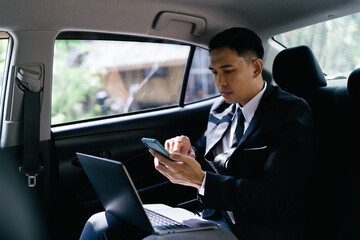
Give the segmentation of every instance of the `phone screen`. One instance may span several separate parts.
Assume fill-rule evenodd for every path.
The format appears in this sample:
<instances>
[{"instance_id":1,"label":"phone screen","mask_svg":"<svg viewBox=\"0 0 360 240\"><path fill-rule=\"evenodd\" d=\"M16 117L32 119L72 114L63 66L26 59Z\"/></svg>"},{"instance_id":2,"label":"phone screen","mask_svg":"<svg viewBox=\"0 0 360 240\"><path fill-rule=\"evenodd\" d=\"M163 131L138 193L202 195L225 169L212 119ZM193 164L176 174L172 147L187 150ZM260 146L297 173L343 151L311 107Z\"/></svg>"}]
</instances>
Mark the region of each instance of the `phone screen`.
<instances>
[{"instance_id":1,"label":"phone screen","mask_svg":"<svg viewBox=\"0 0 360 240\"><path fill-rule=\"evenodd\" d=\"M154 150L171 160L169 156L169 153L159 141L155 139L151 138L141 138L142 142L149 148L153 149Z\"/></svg>"}]
</instances>

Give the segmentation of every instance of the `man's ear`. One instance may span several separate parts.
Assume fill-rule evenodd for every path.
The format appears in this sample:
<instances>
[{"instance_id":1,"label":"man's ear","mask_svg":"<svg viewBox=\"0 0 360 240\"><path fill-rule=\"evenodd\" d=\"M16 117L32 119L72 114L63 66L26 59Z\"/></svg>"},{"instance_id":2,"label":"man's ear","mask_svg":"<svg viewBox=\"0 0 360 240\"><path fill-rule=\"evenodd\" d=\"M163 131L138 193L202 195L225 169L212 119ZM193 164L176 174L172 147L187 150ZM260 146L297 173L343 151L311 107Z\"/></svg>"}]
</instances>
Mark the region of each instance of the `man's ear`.
<instances>
[{"instance_id":1,"label":"man's ear","mask_svg":"<svg viewBox=\"0 0 360 240\"><path fill-rule=\"evenodd\" d=\"M260 75L261 75L263 68L263 61L259 58L255 59L252 61L254 72L254 73L253 77L256 78Z\"/></svg>"}]
</instances>

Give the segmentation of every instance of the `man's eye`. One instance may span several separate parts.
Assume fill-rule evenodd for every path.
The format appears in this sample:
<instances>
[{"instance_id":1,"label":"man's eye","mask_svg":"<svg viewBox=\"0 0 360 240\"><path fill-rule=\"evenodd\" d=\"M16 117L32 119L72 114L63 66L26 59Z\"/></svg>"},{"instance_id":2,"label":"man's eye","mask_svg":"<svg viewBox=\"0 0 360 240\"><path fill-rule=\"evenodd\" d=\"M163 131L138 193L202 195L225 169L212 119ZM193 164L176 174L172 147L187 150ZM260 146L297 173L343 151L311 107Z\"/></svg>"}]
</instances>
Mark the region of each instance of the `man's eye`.
<instances>
[{"instance_id":1,"label":"man's eye","mask_svg":"<svg viewBox=\"0 0 360 240\"><path fill-rule=\"evenodd\" d=\"M224 73L228 74L234 72L234 70L232 69L230 70L224 70Z\"/></svg>"}]
</instances>

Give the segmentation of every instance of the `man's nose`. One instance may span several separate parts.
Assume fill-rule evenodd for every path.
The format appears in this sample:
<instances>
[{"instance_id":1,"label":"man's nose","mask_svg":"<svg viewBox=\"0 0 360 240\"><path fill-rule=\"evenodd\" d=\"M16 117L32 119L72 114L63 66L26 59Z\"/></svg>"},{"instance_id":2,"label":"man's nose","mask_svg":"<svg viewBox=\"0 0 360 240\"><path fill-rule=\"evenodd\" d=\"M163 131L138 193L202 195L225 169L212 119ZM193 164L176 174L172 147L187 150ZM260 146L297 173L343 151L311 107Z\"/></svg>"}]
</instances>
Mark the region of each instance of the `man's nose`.
<instances>
[{"instance_id":1,"label":"man's nose","mask_svg":"<svg viewBox=\"0 0 360 240\"><path fill-rule=\"evenodd\" d=\"M219 86L223 86L227 84L226 78L221 74L218 74L217 77L217 82Z\"/></svg>"}]
</instances>

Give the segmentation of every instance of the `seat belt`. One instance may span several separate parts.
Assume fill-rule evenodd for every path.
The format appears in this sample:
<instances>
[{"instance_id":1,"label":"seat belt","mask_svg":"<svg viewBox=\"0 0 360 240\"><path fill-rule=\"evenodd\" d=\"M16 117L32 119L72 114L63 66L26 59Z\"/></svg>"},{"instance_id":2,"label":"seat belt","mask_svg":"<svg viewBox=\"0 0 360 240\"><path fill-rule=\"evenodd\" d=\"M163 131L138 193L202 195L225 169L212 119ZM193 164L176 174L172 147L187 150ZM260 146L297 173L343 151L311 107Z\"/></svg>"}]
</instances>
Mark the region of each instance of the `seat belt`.
<instances>
[{"instance_id":1,"label":"seat belt","mask_svg":"<svg viewBox=\"0 0 360 240\"><path fill-rule=\"evenodd\" d=\"M19 172L27 176L27 181L28 187L33 188L37 185L37 176L42 173L44 169L41 164L40 151L40 121L41 99L41 95L43 88L44 65L40 64L21 65L16 73L16 77L19 82L24 92L23 105L23 120L24 124L23 137L23 165L19 167Z\"/></svg>"}]
</instances>

